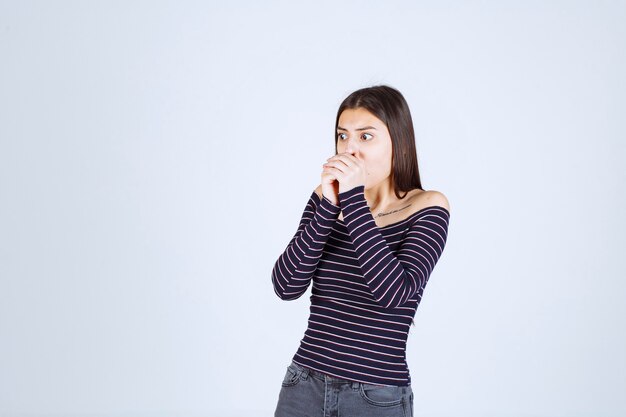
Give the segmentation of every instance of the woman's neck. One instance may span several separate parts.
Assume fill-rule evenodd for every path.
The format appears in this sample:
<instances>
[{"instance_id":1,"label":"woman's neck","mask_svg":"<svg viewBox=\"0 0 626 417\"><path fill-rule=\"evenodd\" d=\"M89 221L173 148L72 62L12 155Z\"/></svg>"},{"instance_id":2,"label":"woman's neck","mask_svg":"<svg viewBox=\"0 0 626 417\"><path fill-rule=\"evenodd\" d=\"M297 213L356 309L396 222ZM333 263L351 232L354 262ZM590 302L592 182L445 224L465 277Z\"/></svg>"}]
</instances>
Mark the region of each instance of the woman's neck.
<instances>
[{"instance_id":1,"label":"woman's neck","mask_svg":"<svg viewBox=\"0 0 626 417\"><path fill-rule=\"evenodd\" d=\"M397 201L390 179L387 179L374 186L364 190L364 192L367 203L373 213L377 213L385 210L389 207L393 206Z\"/></svg>"}]
</instances>

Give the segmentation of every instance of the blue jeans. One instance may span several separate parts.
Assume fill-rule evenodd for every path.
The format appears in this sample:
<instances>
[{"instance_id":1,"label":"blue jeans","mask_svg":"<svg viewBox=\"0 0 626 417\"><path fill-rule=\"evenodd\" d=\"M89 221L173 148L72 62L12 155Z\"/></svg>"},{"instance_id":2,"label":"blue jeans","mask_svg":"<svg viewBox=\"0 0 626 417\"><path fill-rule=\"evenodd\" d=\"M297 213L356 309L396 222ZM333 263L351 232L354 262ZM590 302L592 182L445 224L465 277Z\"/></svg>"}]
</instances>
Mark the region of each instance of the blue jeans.
<instances>
[{"instance_id":1,"label":"blue jeans","mask_svg":"<svg viewBox=\"0 0 626 417\"><path fill-rule=\"evenodd\" d=\"M410 386L383 386L339 379L299 365L292 361L288 368L283 380L274 417L384 417L413 417L413 393Z\"/></svg>"}]
</instances>

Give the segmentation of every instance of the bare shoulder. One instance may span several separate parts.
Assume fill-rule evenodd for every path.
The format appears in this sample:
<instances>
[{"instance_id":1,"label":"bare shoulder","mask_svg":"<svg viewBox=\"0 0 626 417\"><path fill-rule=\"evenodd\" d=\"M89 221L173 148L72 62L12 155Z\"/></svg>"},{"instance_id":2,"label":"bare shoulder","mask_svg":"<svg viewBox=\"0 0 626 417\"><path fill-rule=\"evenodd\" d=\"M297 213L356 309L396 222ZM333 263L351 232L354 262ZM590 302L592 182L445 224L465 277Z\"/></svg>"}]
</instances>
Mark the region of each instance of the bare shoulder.
<instances>
[{"instance_id":1,"label":"bare shoulder","mask_svg":"<svg viewBox=\"0 0 626 417\"><path fill-rule=\"evenodd\" d=\"M450 214L450 205L448 200L446 196L442 193L438 191L434 190L425 190L417 195L415 198L415 204L418 210L428 207L433 206L439 206L445 208Z\"/></svg>"}]
</instances>

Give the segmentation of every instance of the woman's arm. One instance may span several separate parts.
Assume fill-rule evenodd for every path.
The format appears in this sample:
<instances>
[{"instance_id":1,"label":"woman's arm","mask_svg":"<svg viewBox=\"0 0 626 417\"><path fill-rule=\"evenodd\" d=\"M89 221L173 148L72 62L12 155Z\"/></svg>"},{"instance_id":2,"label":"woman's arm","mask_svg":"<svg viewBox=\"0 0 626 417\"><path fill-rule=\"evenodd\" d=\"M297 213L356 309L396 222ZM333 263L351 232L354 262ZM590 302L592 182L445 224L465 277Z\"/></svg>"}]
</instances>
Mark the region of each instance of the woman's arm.
<instances>
[{"instance_id":1,"label":"woman's arm","mask_svg":"<svg viewBox=\"0 0 626 417\"><path fill-rule=\"evenodd\" d=\"M432 206L411 225L398 251L397 256L392 253L375 222L364 195L364 186L360 185L339 194L340 206L344 216L344 221L351 237L366 283L377 302L384 308L394 308L403 304L425 286L430 275L442 253L447 239L449 212L441 206Z\"/></svg>"},{"instance_id":2,"label":"woman's arm","mask_svg":"<svg viewBox=\"0 0 626 417\"><path fill-rule=\"evenodd\" d=\"M332 204L325 196L321 200L314 190L305 208L297 231L285 250L276 261L272 271L272 282L274 290L278 297L284 300L293 300L299 298L307 289L316 268L333 225L337 219L341 210L339 206Z\"/></svg>"}]
</instances>

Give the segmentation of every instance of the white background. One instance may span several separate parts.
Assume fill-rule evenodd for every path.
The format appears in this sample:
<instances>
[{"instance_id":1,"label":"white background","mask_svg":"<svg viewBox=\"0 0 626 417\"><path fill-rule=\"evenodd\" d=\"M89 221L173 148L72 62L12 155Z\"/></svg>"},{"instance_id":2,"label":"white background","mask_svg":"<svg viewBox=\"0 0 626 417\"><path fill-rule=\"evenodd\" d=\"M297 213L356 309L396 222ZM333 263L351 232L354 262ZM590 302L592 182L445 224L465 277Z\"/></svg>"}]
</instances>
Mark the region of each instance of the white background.
<instances>
[{"instance_id":1,"label":"white background","mask_svg":"<svg viewBox=\"0 0 626 417\"><path fill-rule=\"evenodd\" d=\"M269 273L294 233L309 195L319 182L323 161L333 153L334 120L339 103L354 89L384 83L401 90L410 105L416 129L418 155L424 189L443 191L452 205L448 244L428 284L409 337L407 355L413 382L416 416L622 416L626 414L626 282L626 195L626 1L570 1L210 2L0 2L0 416L272 416L284 374L306 328L310 290L297 301L283 302L273 292Z\"/></svg>"}]
</instances>

